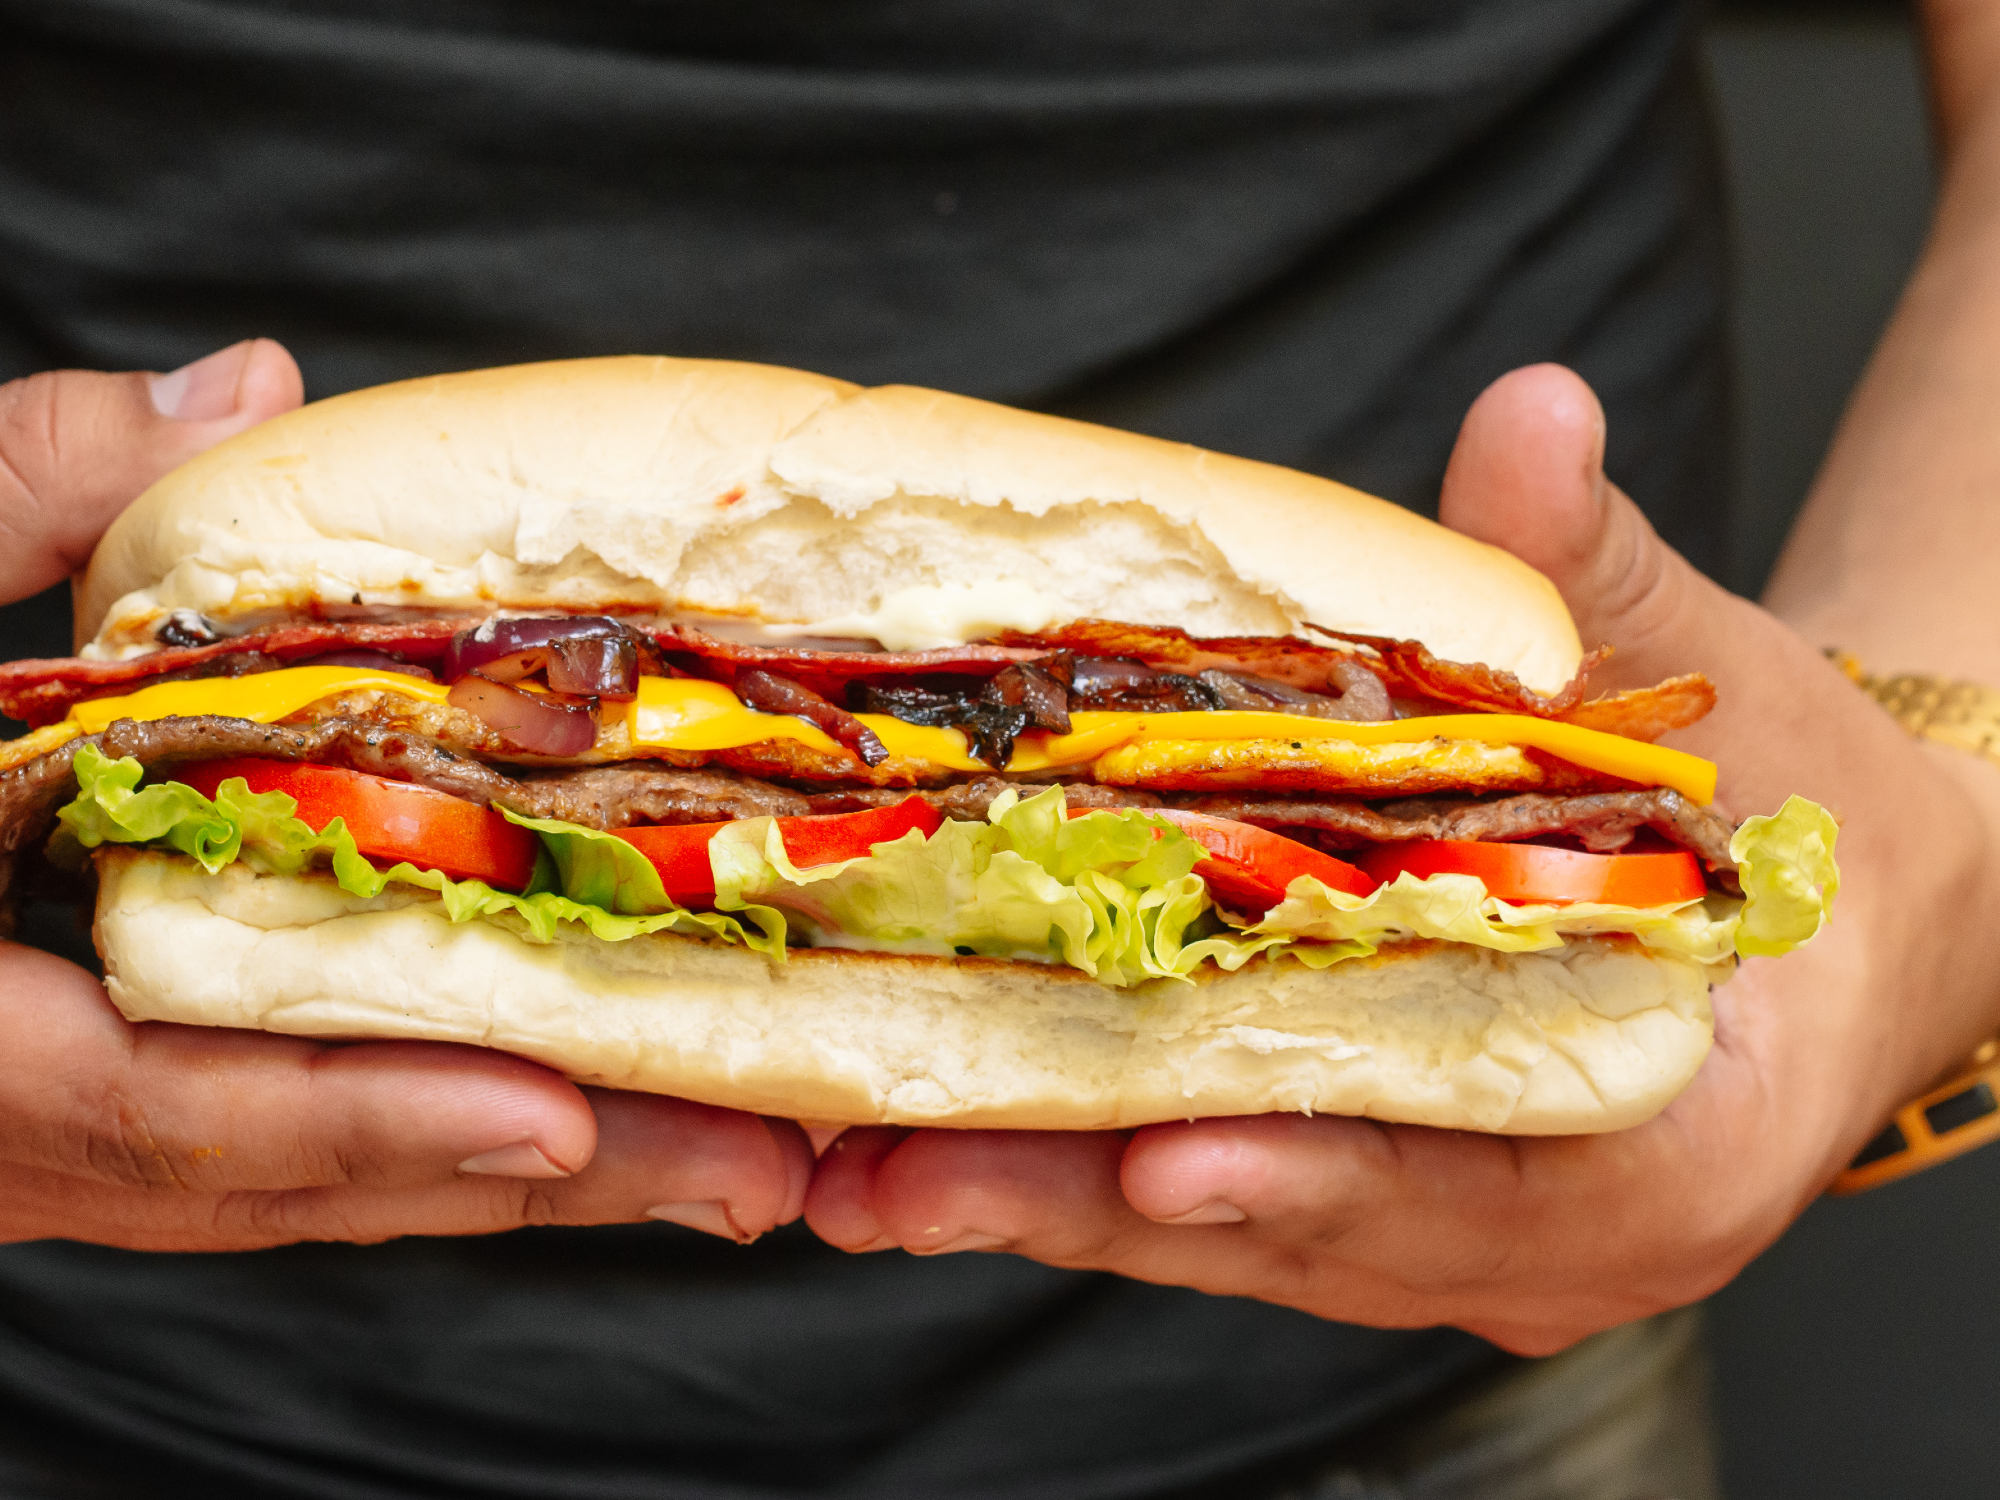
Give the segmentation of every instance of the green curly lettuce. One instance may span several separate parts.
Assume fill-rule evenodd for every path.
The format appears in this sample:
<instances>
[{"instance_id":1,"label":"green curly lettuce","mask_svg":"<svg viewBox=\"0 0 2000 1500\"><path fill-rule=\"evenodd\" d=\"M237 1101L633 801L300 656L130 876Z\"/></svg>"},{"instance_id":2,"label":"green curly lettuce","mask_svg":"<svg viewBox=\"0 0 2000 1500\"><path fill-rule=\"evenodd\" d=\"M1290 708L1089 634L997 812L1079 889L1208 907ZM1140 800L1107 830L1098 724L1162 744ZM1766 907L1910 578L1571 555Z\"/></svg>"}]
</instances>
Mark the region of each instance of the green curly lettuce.
<instances>
[{"instance_id":1,"label":"green curly lettuce","mask_svg":"<svg viewBox=\"0 0 2000 1500\"><path fill-rule=\"evenodd\" d=\"M1244 931L1301 942L1338 943L1365 954L1394 939L1424 938L1460 942L1508 953L1554 949L1570 936L1627 933L1648 947L1712 965L1737 956L1778 956L1811 939L1825 923L1839 884L1833 853L1838 827L1826 809L1793 795L1776 815L1748 818L1730 844L1745 893L1742 899L1715 895L1653 908L1587 903L1516 905L1488 895L1482 882L1469 875L1438 875L1419 880L1406 872L1362 898L1329 888L1317 879L1301 876L1290 884L1284 901ZM1318 956L1301 947L1295 954L1311 963Z\"/></svg>"},{"instance_id":2,"label":"green curly lettuce","mask_svg":"<svg viewBox=\"0 0 2000 1500\"><path fill-rule=\"evenodd\" d=\"M719 908L738 911L753 902L785 912L815 945L907 953L993 957L1065 964L1110 984L1128 985L1152 978L1184 978L1205 960L1232 970L1285 940L1233 934L1212 918L1205 883L1191 872L1203 854L1199 845L1164 820L1136 812L1096 812L1070 819L1060 787L1023 801L1010 789L995 799L985 824L950 820L929 838L914 830L857 858L802 870L789 858L775 819L759 818L727 826L709 846Z\"/></svg>"},{"instance_id":3,"label":"green curly lettuce","mask_svg":"<svg viewBox=\"0 0 2000 1500\"><path fill-rule=\"evenodd\" d=\"M949 821L930 837L914 830L855 859L801 869L790 858L774 818L730 823L709 844L718 911L691 912L670 900L652 863L624 839L564 822L506 815L540 837L544 852L529 890L519 895L403 864L380 870L366 861L339 820L315 834L284 793L251 794L240 778L223 783L213 799L174 781L140 787L142 767L84 746L75 758L80 794L60 812L61 839L86 849L107 842L171 847L215 871L238 859L270 875L324 867L346 892L370 898L395 883L437 891L453 921L512 912L542 942L569 920L612 942L659 930L723 939L781 959L789 942L891 953L980 956L1067 965L1115 986L1189 976L1205 961L1231 971L1264 953L1321 968L1408 939L1440 939L1505 952L1546 951L1575 936L1617 933L1704 964L1785 952L1817 934L1838 888L1834 821L1824 809L1795 796L1774 816L1748 819L1732 841L1745 892L1650 908L1595 904L1512 904L1494 897L1471 875L1401 876L1364 897L1347 894L1306 875L1292 881L1283 902L1252 923L1215 908L1196 869L1202 848L1172 823L1139 809L1097 810L1071 819L1061 787L1022 801L1011 789L994 800L985 823Z\"/></svg>"},{"instance_id":4,"label":"green curly lettuce","mask_svg":"<svg viewBox=\"0 0 2000 1500\"><path fill-rule=\"evenodd\" d=\"M1780 955L1812 939L1829 919L1829 909L1839 889L1839 875L1833 854L1839 828L1829 811L1794 794L1775 815L1750 817L1734 834L1729 851L1737 862L1746 902L1735 944L1744 956Z\"/></svg>"}]
</instances>

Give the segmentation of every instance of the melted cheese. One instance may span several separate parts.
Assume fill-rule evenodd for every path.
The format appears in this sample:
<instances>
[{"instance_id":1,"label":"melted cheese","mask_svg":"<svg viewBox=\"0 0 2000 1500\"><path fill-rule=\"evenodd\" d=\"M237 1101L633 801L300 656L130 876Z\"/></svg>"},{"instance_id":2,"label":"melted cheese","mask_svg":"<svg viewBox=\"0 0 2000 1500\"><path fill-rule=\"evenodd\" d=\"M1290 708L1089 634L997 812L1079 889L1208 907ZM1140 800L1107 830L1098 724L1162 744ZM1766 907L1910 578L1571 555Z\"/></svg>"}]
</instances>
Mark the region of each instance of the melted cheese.
<instances>
[{"instance_id":1,"label":"melted cheese","mask_svg":"<svg viewBox=\"0 0 2000 1500\"><path fill-rule=\"evenodd\" d=\"M404 674L331 665L288 668L236 678L221 677L154 684L127 696L86 701L73 706L70 719L85 733L98 733L117 719L150 720L171 717L217 715L267 723L290 717L323 698L358 689L379 689L442 704L449 690L443 685Z\"/></svg>"},{"instance_id":2,"label":"melted cheese","mask_svg":"<svg viewBox=\"0 0 2000 1500\"><path fill-rule=\"evenodd\" d=\"M767 714L749 708L725 685L697 679L642 677L637 697L628 705L626 722L633 746L690 751L722 750L778 738L797 740L822 751L840 753L841 747L820 729L797 717Z\"/></svg>"},{"instance_id":3,"label":"melted cheese","mask_svg":"<svg viewBox=\"0 0 2000 1500\"><path fill-rule=\"evenodd\" d=\"M1224 711L1169 714L1075 712L1070 735L1035 733L1022 736L1006 770L1019 773L1088 765L1122 746L1197 741L1339 742L1361 747L1441 741L1536 749L1579 766L1645 785L1668 786L1704 804L1714 797L1716 767L1693 755L1582 727L1517 715L1455 714L1377 723L1353 723L1274 713ZM156 684L125 696L76 704L69 720L28 737L51 749L79 733L97 733L119 718L141 720L210 714L266 722L281 721L334 694L374 688L433 703L446 701L447 687L400 673L331 666L289 668L237 678L214 678ZM722 684L693 679L646 677L624 718L633 748L718 751L775 739L792 739L830 754L841 748L827 734L802 719L751 710ZM956 771L977 772L991 769L970 757L960 731L911 725L883 715L860 715L893 755L925 760ZM1340 753L1323 744L1321 754Z\"/></svg>"}]
</instances>

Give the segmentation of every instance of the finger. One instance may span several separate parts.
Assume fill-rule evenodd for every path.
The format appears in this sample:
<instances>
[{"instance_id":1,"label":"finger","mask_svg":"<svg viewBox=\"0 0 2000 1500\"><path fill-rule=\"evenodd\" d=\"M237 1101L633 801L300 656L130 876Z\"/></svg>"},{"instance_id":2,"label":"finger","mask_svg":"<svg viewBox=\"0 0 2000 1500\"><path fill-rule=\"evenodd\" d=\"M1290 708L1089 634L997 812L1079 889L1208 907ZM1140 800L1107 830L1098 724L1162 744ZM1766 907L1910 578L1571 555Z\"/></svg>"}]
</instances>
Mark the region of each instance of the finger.
<instances>
[{"instance_id":1,"label":"finger","mask_svg":"<svg viewBox=\"0 0 2000 1500\"><path fill-rule=\"evenodd\" d=\"M1055 1264L1098 1263L1117 1254L1120 1230L1143 1225L1117 1192L1117 1167L1127 1138L1119 1132L1050 1133L1018 1131L868 1131L844 1151L830 1152L808 1197L807 1220L817 1233L846 1248L880 1248L895 1244L920 1254L1032 1246L1024 1251Z\"/></svg>"},{"instance_id":2,"label":"finger","mask_svg":"<svg viewBox=\"0 0 2000 1500\"><path fill-rule=\"evenodd\" d=\"M883 1160L912 1132L898 1127L850 1128L834 1139L819 1158L806 1201L805 1215L812 1230L828 1243L852 1253L892 1248L901 1243L888 1234L874 1212L871 1199L874 1175Z\"/></svg>"},{"instance_id":3,"label":"finger","mask_svg":"<svg viewBox=\"0 0 2000 1500\"><path fill-rule=\"evenodd\" d=\"M1858 736L1876 755L1893 752L1898 738L1878 713L1857 712L1868 707L1836 668L1776 619L1704 577L1660 540L1638 508L1605 478L1602 465L1605 430L1601 409L1586 383L1561 366L1539 365L1512 372L1488 387L1467 414L1444 481L1439 513L1447 525L1514 553L1552 579L1574 617L1585 645L1610 644L1617 654L1592 682L1599 687L1639 686L1691 671L1705 672L1718 687L1718 711L1674 742L1722 760L1722 801L1736 813L1774 810L1788 792L1837 797L1844 767L1854 762ZM1749 744L1787 744L1783 759L1760 766L1741 752ZM1833 722L1851 726L1838 737L1814 729Z\"/></svg>"},{"instance_id":4,"label":"finger","mask_svg":"<svg viewBox=\"0 0 2000 1500\"><path fill-rule=\"evenodd\" d=\"M586 1091L599 1119L599 1151L587 1172L544 1188L556 1222L582 1224L650 1218L745 1243L802 1215L815 1159L807 1136L795 1123L661 1096L594 1089Z\"/></svg>"},{"instance_id":5,"label":"finger","mask_svg":"<svg viewBox=\"0 0 2000 1500\"><path fill-rule=\"evenodd\" d=\"M1608 481L1603 469L1605 423L1600 405L1586 383L1561 365L1537 365L1509 373L1482 392L1464 419L1440 495L1440 519L1455 529L1508 550L1551 578L1570 609L1586 646L1609 643L1618 651L1603 678L1621 684L1650 683L1686 670L1741 628L1737 615L1743 604L1706 579L1662 542L1637 507Z\"/></svg>"},{"instance_id":6,"label":"finger","mask_svg":"<svg viewBox=\"0 0 2000 1500\"><path fill-rule=\"evenodd\" d=\"M0 567L0 598L25 597L83 568L100 534L126 505L159 477L223 439L300 404L303 389L297 366L284 348L268 338L239 342L167 375L57 371L0 384L0 526L8 545Z\"/></svg>"},{"instance_id":7,"label":"finger","mask_svg":"<svg viewBox=\"0 0 2000 1500\"><path fill-rule=\"evenodd\" d=\"M122 1189L155 1188L181 1193L353 1184L379 1188L454 1182L463 1174L551 1178L579 1171L596 1147L596 1122L581 1092L552 1071L497 1051L439 1043L403 1042L329 1044L250 1031L123 1021L90 975L50 955L10 945L0 952L0 1018L9 1038L6 1066L0 1068L0 1160Z\"/></svg>"},{"instance_id":8,"label":"finger","mask_svg":"<svg viewBox=\"0 0 2000 1500\"><path fill-rule=\"evenodd\" d=\"M311 1239L368 1243L405 1235L490 1234L528 1225L624 1223L663 1219L743 1243L799 1215L811 1169L811 1149L796 1125L669 1098L590 1090L600 1120L598 1153L587 1169L567 1179L460 1177L419 1186L334 1185L276 1191L137 1194L103 1185L66 1183L50 1174L17 1174L7 1182L11 1199L48 1208L59 1193L68 1236L140 1249L193 1251L254 1248Z\"/></svg>"}]
</instances>

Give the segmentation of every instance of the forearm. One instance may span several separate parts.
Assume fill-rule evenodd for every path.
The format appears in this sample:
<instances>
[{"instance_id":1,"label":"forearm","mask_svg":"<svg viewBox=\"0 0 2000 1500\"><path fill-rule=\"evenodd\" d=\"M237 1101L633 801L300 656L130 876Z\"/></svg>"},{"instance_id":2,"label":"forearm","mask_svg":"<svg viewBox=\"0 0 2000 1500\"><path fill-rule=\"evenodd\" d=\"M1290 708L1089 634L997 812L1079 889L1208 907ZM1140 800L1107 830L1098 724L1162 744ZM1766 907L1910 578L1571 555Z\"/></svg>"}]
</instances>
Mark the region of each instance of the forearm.
<instances>
[{"instance_id":1,"label":"forearm","mask_svg":"<svg viewBox=\"0 0 2000 1500\"><path fill-rule=\"evenodd\" d=\"M1768 605L1816 644L1844 646L1877 672L1922 671L2000 684L2000 5L1990 0L1933 0L1926 13L1946 166L1938 213L1922 260L1858 390L1767 594Z\"/></svg>"}]
</instances>

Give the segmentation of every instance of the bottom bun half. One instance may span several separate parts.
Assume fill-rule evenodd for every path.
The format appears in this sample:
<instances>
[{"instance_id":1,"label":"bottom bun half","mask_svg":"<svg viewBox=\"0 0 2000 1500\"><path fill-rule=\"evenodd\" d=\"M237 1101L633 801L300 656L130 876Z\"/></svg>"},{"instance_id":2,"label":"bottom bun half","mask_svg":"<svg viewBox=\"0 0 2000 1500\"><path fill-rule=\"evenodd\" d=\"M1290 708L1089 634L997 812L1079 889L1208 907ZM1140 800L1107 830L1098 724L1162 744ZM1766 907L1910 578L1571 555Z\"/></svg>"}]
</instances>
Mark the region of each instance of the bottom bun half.
<instances>
[{"instance_id":1,"label":"bottom bun half","mask_svg":"<svg viewBox=\"0 0 2000 1500\"><path fill-rule=\"evenodd\" d=\"M584 1083L655 1092L811 1122L1085 1130L1207 1116L1302 1110L1525 1135L1608 1131L1644 1122L1687 1084L1710 1046L1709 970L1622 939L1586 939L1543 954L1506 955L1438 942L1400 945L1320 971L1283 961L1120 990L1069 970L1033 964L797 950L781 963L737 947L663 934L610 944L566 926L552 943L533 942L509 919L453 923L426 891L354 899L323 878L263 877L238 864L213 875L177 855L104 850L96 931L110 995L126 1018L248 1028L326 1038L427 1038L493 1047L530 1058Z\"/></svg>"}]
</instances>

